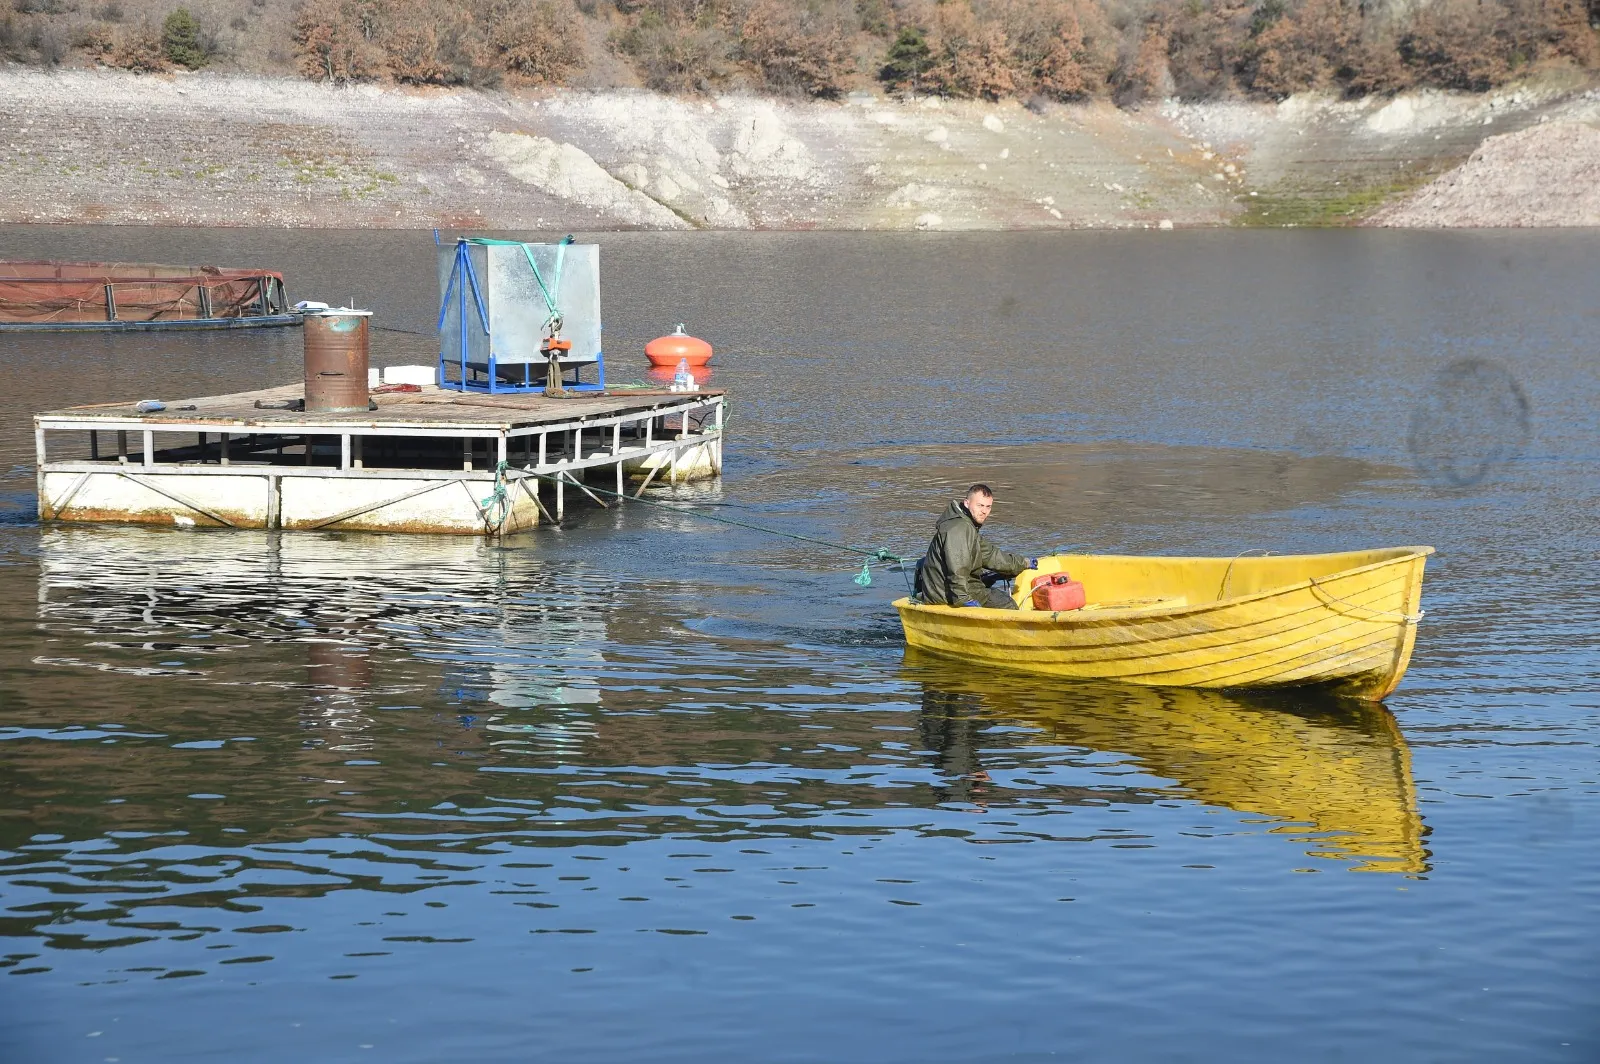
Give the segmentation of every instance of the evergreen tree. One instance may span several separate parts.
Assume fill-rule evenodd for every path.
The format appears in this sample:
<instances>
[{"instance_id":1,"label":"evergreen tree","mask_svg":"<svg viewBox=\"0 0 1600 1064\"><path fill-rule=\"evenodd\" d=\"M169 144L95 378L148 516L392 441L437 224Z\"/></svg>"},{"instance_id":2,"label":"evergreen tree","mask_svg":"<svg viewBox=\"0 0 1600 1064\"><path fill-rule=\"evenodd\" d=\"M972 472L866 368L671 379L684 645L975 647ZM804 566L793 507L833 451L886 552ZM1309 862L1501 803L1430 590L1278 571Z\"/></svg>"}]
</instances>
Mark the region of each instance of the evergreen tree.
<instances>
[{"instance_id":1,"label":"evergreen tree","mask_svg":"<svg viewBox=\"0 0 1600 1064\"><path fill-rule=\"evenodd\" d=\"M164 21L162 35L162 52L170 62L192 70L204 66L210 57L201 40L199 23L187 9L180 7L171 12Z\"/></svg>"},{"instance_id":2,"label":"evergreen tree","mask_svg":"<svg viewBox=\"0 0 1600 1064\"><path fill-rule=\"evenodd\" d=\"M909 84L916 86L930 64L930 50L922 30L912 27L908 27L901 30L887 52L884 65L879 74L879 79L893 87Z\"/></svg>"}]
</instances>

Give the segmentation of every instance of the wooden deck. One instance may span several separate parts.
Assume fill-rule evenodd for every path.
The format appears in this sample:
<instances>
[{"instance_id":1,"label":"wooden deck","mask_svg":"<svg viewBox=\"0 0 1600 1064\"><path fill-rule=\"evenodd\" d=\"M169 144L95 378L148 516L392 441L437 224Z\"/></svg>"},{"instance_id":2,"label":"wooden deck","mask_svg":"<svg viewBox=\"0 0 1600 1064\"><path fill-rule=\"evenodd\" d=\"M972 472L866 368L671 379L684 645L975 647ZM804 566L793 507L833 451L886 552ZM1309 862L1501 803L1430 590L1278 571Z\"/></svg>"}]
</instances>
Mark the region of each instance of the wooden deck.
<instances>
[{"instance_id":1,"label":"wooden deck","mask_svg":"<svg viewBox=\"0 0 1600 1064\"><path fill-rule=\"evenodd\" d=\"M481 394L421 386L420 392L381 392L371 397L378 410L337 413L310 413L275 406L304 399L303 382L253 391L166 401L166 409L146 415L137 411L135 401L75 406L36 414L36 421L46 426L107 421L109 428L144 426L163 431L197 431L203 426L217 432L236 427L264 432L349 431L367 428L385 430L417 428L505 431L676 408L688 401L721 397L726 393L718 388L683 394L662 389L632 389L595 393L574 392L561 399L535 394Z\"/></svg>"}]
</instances>

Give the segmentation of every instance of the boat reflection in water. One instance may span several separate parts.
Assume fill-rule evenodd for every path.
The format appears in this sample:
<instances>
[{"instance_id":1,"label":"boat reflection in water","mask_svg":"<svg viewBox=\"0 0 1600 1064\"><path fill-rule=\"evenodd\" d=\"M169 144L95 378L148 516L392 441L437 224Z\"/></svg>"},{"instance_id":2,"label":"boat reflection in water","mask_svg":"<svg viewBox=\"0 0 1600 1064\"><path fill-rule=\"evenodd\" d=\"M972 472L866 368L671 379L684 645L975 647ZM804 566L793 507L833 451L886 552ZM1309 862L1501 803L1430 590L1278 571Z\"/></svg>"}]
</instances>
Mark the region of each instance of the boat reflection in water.
<instances>
[{"instance_id":1,"label":"boat reflection in water","mask_svg":"<svg viewBox=\"0 0 1600 1064\"><path fill-rule=\"evenodd\" d=\"M1156 797L1177 796L1279 821L1271 830L1306 846L1309 857L1346 862L1353 870L1421 874L1428 872L1427 830L1418 811L1408 748L1393 716L1382 705L1309 693L1239 694L1217 691L1087 683L993 673L908 649L903 676L922 687L921 744L933 754L951 799L983 803L991 787L984 761L985 731L1004 721L1015 721L1041 733L1032 743L1049 742L1126 755L1151 774L1175 781L1167 788L1155 787Z\"/></svg>"}]
</instances>

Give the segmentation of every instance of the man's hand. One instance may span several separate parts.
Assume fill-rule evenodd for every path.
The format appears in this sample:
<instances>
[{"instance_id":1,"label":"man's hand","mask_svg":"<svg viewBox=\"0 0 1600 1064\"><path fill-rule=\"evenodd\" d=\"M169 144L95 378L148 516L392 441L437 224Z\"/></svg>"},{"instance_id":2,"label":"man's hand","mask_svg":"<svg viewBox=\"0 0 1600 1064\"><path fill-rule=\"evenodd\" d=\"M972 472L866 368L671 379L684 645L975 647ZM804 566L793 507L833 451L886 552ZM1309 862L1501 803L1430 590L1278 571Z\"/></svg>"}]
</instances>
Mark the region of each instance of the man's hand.
<instances>
[{"instance_id":1,"label":"man's hand","mask_svg":"<svg viewBox=\"0 0 1600 1064\"><path fill-rule=\"evenodd\" d=\"M980 603L976 600L969 599L962 604L965 607L980 607Z\"/></svg>"},{"instance_id":2,"label":"man's hand","mask_svg":"<svg viewBox=\"0 0 1600 1064\"><path fill-rule=\"evenodd\" d=\"M1032 570L1036 570L1039 565L1039 558L1027 558L1027 569Z\"/></svg>"}]
</instances>

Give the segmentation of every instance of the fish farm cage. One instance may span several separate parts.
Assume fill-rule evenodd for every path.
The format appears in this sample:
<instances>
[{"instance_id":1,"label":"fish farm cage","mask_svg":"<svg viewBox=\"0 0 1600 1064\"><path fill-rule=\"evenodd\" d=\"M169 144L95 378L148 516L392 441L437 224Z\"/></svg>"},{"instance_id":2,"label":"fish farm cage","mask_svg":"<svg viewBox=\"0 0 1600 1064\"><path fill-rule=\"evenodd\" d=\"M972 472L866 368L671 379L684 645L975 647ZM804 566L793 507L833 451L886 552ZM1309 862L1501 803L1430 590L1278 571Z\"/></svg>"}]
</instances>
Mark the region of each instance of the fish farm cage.
<instances>
[{"instance_id":1,"label":"fish farm cage","mask_svg":"<svg viewBox=\"0 0 1600 1064\"><path fill-rule=\"evenodd\" d=\"M36 260L0 262L0 329L51 331L188 328L229 328L298 324L302 318L289 307L281 272L254 269Z\"/></svg>"}]
</instances>

